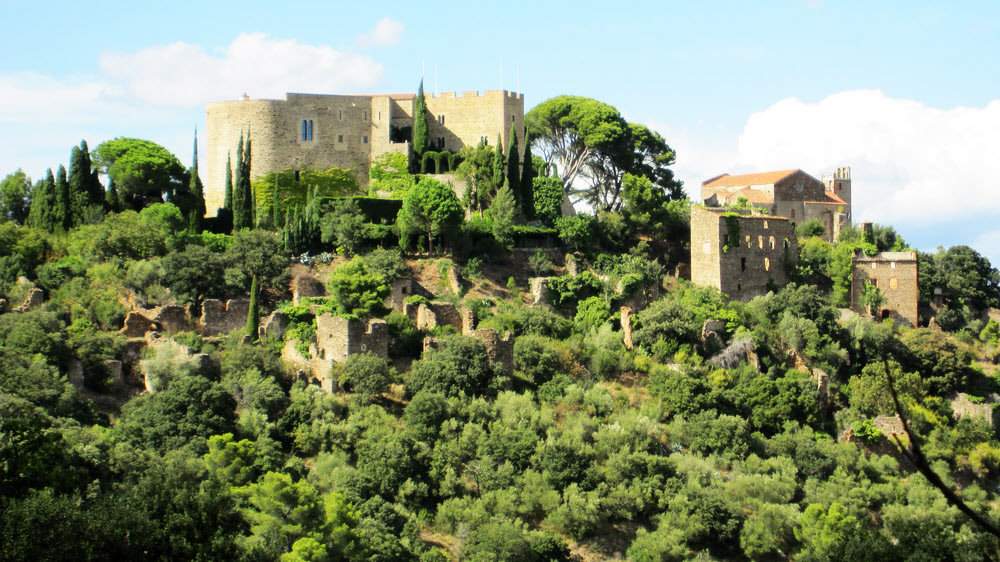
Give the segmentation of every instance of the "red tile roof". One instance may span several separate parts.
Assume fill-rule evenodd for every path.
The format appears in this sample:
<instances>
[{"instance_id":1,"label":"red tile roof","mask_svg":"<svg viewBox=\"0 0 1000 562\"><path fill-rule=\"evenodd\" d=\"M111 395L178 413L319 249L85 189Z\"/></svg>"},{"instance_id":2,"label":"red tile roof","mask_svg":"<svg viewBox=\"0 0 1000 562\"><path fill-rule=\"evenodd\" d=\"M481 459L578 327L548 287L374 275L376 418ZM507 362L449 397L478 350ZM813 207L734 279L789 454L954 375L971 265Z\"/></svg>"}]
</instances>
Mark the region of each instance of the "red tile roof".
<instances>
[{"instance_id":1,"label":"red tile roof","mask_svg":"<svg viewBox=\"0 0 1000 562\"><path fill-rule=\"evenodd\" d=\"M738 191L728 198L732 199L734 195L736 198L743 197L747 199L750 204L762 204L773 205L774 201L764 192L756 189L745 188Z\"/></svg>"},{"instance_id":2,"label":"red tile roof","mask_svg":"<svg viewBox=\"0 0 1000 562\"><path fill-rule=\"evenodd\" d=\"M738 175L732 175L724 174L706 181L701 185L712 188L748 186L773 184L796 172L801 171L798 169Z\"/></svg>"},{"instance_id":3,"label":"red tile roof","mask_svg":"<svg viewBox=\"0 0 1000 562\"><path fill-rule=\"evenodd\" d=\"M829 191L824 192L825 198L823 201L803 201L804 203L823 204L830 204L841 205L846 206L847 204L844 200L835 194Z\"/></svg>"}]
</instances>

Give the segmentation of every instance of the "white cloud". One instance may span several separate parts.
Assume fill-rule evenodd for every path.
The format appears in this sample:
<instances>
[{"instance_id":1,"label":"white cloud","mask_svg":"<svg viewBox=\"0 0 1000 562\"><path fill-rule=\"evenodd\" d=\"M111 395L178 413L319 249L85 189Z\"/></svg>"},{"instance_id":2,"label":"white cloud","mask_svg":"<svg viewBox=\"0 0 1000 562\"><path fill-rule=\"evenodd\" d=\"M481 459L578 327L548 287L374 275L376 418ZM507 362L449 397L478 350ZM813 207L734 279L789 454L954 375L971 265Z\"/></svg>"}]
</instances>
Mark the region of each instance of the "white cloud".
<instances>
[{"instance_id":1,"label":"white cloud","mask_svg":"<svg viewBox=\"0 0 1000 562\"><path fill-rule=\"evenodd\" d=\"M759 170L801 168L812 174L829 173L837 166L850 165L852 170L855 217L896 225L928 225L944 223L971 214L1000 214L1000 199L997 195L1000 146L1000 99L982 108L960 107L946 110L929 107L917 101L890 98L877 89L835 93L817 103L805 103L794 98L785 99L749 118L739 142L738 166Z\"/></svg>"},{"instance_id":2,"label":"white cloud","mask_svg":"<svg viewBox=\"0 0 1000 562\"><path fill-rule=\"evenodd\" d=\"M97 79L80 79L58 80L54 78L34 73L21 73L10 75L0 75L0 98L3 102L0 106L0 123L12 124L71 123L75 124L95 121L113 106L112 98L120 93L120 89L104 81Z\"/></svg>"},{"instance_id":3,"label":"white cloud","mask_svg":"<svg viewBox=\"0 0 1000 562\"><path fill-rule=\"evenodd\" d=\"M234 99L244 93L256 98L280 98L287 92L333 93L355 91L372 87L383 74L383 66L367 56L336 50L328 46L303 45L294 40L271 39L266 33L240 34L228 47L216 53L207 53L203 47L182 42L145 49L136 53L104 53L100 59L100 68L107 76L124 82L129 92L142 101L160 105L178 107L196 107L211 101Z\"/></svg>"},{"instance_id":4,"label":"white cloud","mask_svg":"<svg viewBox=\"0 0 1000 562\"><path fill-rule=\"evenodd\" d=\"M365 48L372 47L391 47L397 45L402 38L404 29L404 24L391 18L385 17L377 22L374 28L370 31L359 36L356 43L361 47Z\"/></svg>"}]
</instances>

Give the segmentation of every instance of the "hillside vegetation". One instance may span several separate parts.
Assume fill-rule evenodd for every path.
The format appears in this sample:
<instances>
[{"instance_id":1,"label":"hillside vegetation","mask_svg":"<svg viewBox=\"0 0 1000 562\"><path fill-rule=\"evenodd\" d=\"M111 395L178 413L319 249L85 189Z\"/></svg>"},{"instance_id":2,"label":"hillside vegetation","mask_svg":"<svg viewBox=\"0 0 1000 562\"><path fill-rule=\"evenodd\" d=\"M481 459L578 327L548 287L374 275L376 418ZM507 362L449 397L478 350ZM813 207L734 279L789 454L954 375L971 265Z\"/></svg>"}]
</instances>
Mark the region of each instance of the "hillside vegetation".
<instances>
[{"instance_id":1,"label":"hillside vegetation","mask_svg":"<svg viewBox=\"0 0 1000 562\"><path fill-rule=\"evenodd\" d=\"M990 522L996 521L1000 449L992 414L1000 398L995 366L1000 328L987 312L1000 304L999 275L987 260L966 246L920 255L921 304L939 327L903 329L845 313L851 253L904 249L907 244L889 227L846 231L837 244L823 242L812 224L800 230L801 255L788 286L743 304L684 280L690 204L634 167L592 199L606 206L595 215L558 216L564 185L544 161L534 162L533 192L482 181L479 196L460 200L446 184L378 164L397 201L360 197L341 173L317 171L315 184L299 182L234 198L257 203L238 212L252 227L232 231L230 208L209 220L199 214L197 170L179 170L174 160L159 192L134 178L102 200L70 185L96 174L58 174L34 184L20 173L4 179L0 231L0 291L8 304L0 318L0 560L601 560L980 560L1000 557L998 538L946 500L942 486ZM338 382L330 393L282 360L283 348L309 356L320 314L387 321L389 357L355 353L324 376ZM192 329L167 334L176 345L149 345L118 333L130 309L187 304L196 319L205 300L251 296L247 327L210 338ZM411 304L440 299L471 310L477 327L513 335L513 370L489 361L483 342L444 325L427 332L385 304L394 280L412 276L427 294L408 297ZM290 320L281 338L259 337L259 320L278 309ZM909 436L899 431L890 384L927 463L911 461ZM292 301L292 277L319 279L324 294ZM533 305L528 278L548 277L547 304ZM621 306L635 308L629 348L622 324ZM44 300L14 311L34 288L42 289ZM451 267L464 279L458 293L446 281ZM943 485L932 484L919 469L934 471ZM123 361L123 377L113 378L114 361ZM424 336L437 338L438 346L424 351ZM901 436L902 450L889 437L893 427ZM719 330L705 331L706 320L719 320ZM65 202L43 210L37 200ZM247 188L238 173L232 189Z\"/></svg>"}]
</instances>

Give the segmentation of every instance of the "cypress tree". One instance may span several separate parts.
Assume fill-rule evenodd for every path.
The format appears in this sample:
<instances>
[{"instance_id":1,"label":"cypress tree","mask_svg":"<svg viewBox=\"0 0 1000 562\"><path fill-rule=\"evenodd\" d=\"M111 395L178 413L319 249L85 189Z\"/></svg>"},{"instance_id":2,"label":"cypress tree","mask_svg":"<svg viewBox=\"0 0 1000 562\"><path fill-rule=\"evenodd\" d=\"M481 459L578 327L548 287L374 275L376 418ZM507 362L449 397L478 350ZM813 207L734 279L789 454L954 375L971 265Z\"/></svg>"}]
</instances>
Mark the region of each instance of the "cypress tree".
<instances>
[{"instance_id":1,"label":"cypress tree","mask_svg":"<svg viewBox=\"0 0 1000 562\"><path fill-rule=\"evenodd\" d=\"M429 141L429 135L427 117L427 110L423 85L423 78L421 80L417 95L414 101L413 132L413 149L419 161L428 147Z\"/></svg>"},{"instance_id":2,"label":"cypress tree","mask_svg":"<svg viewBox=\"0 0 1000 562\"><path fill-rule=\"evenodd\" d=\"M227 158L225 182L225 188L223 208L232 211L233 187L233 179L231 157L231 153L227 153Z\"/></svg>"},{"instance_id":3,"label":"cypress tree","mask_svg":"<svg viewBox=\"0 0 1000 562\"><path fill-rule=\"evenodd\" d=\"M51 168L49 168L45 179L39 181L33 189L31 202L29 210L28 223L29 226L51 232L55 230L55 219L54 212L56 208L55 201L55 182Z\"/></svg>"},{"instance_id":4,"label":"cypress tree","mask_svg":"<svg viewBox=\"0 0 1000 562\"><path fill-rule=\"evenodd\" d=\"M252 279L249 308L246 327L246 333L250 338L251 341L257 341L259 336L260 314L258 279L255 274Z\"/></svg>"},{"instance_id":5,"label":"cypress tree","mask_svg":"<svg viewBox=\"0 0 1000 562\"><path fill-rule=\"evenodd\" d=\"M275 174L275 184L273 192L272 213L274 228L277 229L281 228L282 224L281 220L282 218L280 206L280 191L278 181L278 174Z\"/></svg>"},{"instance_id":6,"label":"cypress tree","mask_svg":"<svg viewBox=\"0 0 1000 562\"><path fill-rule=\"evenodd\" d=\"M88 185L90 177L90 166L85 154L78 146L74 146L71 151L68 176L68 192L67 201L68 207L67 228L72 226L82 224L84 211L88 204Z\"/></svg>"},{"instance_id":7,"label":"cypress tree","mask_svg":"<svg viewBox=\"0 0 1000 562\"><path fill-rule=\"evenodd\" d=\"M87 144L84 139L78 147L73 147L71 152L70 165L68 176L68 188L69 220L70 226L76 226L84 223L89 208L96 206L101 208L105 207L105 194L98 178L97 171L92 169L92 162Z\"/></svg>"},{"instance_id":8,"label":"cypress tree","mask_svg":"<svg viewBox=\"0 0 1000 562\"><path fill-rule=\"evenodd\" d=\"M189 189L193 202L189 218L190 227L193 234L198 234L201 230L202 220L206 213L206 205L204 197L204 187L199 177L198 162L198 154L197 129L195 129L192 166L189 171L190 179Z\"/></svg>"},{"instance_id":9,"label":"cypress tree","mask_svg":"<svg viewBox=\"0 0 1000 562\"><path fill-rule=\"evenodd\" d=\"M524 205L520 179L521 171L518 140L517 137L515 124L512 123L510 131L510 140L507 155L507 181L514 198L517 211L524 216L529 215Z\"/></svg>"},{"instance_id":10,"label":"cypress tree","mask_svg":"<svg viewBox=\"0 0 1000 562\"><path fill-rule=\"evenodd\" d=\"M493 165L492 182L495 190L497 191L503 187L505 178L507 174L506 167L506 159L503 153L503 148L501 135L498 135L493 161Z\"/></svg>"},{"instance_id":11,"label":"cypress tree","mask_svg":"<svg viewBox=\"0 0 1000 562\"><path fill-rule=\"evenodd\" d=\"M535 218L534 199L534 186L533 181L536 175L533 159L530 148L530 141L527 137L527 131L525 134L525 148L524 152L525 156L520 183L522 198L523 208L526 218Z\"/></svg>"},{"instance_id":12,"label":"cypress tree","mask_svg":"<svg viewBox=\"0 0 1000 562\"><path fill-rule=\"evenodd\" d=\"M121 206L116 187L112 178L109 175L108 182L108 187L104 195L106 208L111 211L116 213L121 211Z\"/></svg>"},{"instance_id":13,"label":"cypress tree","mask_svg":"<svg viewBox=\"0 0 1000 562\"><path fill-rule=\"evenodd\" d=\"M246 228L253 228L253 196L249 181L249 154L250 144L248 138L244 149L244 137L241 131L238 147L234 189L233 190L233 232Z\"/></svg>"},{"instance_id":14,"label":"cypress tree","mask_svg":"<svg viewBox=\"0 0 1000 562\"><path fill-rule=\"evenodd\" d=\"M249 223L252 227L257 224L257 202L256 193L252 186L250 179L251 177L251 148L250 129L248 126L247 136L244 153L243 178L242 177L246 200L250 203L249 208Z\"/></svg>"},{"instance_id":15,"label":"cypress tree","mask_svg":"<svg viewBox=\"0 0 1000 562\"><path fill-rule=\"evenodd\" d=\"M57 172L55 182L55 207L54 212L55 226L65 231L69 230L72 225L72 217L71 213L72 209L70 188L67 176L67 171L65 167L60 165Z\"/></svg>"}]
</instances>

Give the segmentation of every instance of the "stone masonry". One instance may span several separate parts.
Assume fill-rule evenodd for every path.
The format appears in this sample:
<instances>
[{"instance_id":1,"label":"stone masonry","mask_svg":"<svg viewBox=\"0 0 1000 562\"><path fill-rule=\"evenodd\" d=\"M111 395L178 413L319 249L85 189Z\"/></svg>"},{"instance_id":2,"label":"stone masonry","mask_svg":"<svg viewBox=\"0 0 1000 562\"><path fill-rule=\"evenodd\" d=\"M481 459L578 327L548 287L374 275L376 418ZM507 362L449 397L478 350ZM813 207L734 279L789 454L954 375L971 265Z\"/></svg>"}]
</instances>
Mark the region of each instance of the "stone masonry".
<instances>
[{"instance_id":1,"label":"stone masonry","mask_svg":"<svg viewBox=\"0 0 1000 562\"><path fill-rule=\"evenodd\" d=\"M203 336L211 336L228 333L235 329L246 325L249 308L249 300L244 298L230 300L224 303L216 299L206 299L202 305L201 323Z\"/></svg>"},{"instance_id":2,"label":"stone masonry","mask_svg":"<svg viewBox=\"0 0 1000 562\"><path fill-rule=\"evenodd\" d=\"M417 310L417 317L416 324L418 329L422 330L429 331L438 326L449 325L454 327L457 331L461 332L463 328L463 323L461 315L455 306L449 302L439 301L431 301L433 302L420 304Z\"/></svg>"},{"instance_id":3,"label":"stone masonry","mask_svg":"<svg viewBox=\"0 0 1000 562\"><path fill-rule=\"evenodd\" d=\"M385 321L380 319L372 319L366 324L358 320L348 319L333 315L329 313L324 313L316 318L317 329L316 336L318 354L319 358L339 363L345 362L350 355L362 353L372 353L384 359L388 357L388 327Z\"/></svg>"},{"instance_id":4,"label":"stone masonry","mask_svg":"<svg viewBox=\"0 0 1000 562\"><path fill-rule=\"evenodd\" d=\"M393 142L392 130L412 127L415 94L327 95L287 93L284 99L251 99L246 95L241 100L210 103L207 107L207 158L205 196L209 214L222 206L227 155L235 153L240 133L249 130L253 146L252 177L259 177L271 171L338 168L354 170L362 190L368 187L368 172L373 158L390 153L409 154L409 142ZM498 91L425 94L431 149L457 152L464 146L476 146L481 140L492 145L500 135L505 148L510 144L509 135L512 123L518 132L518 146L524 155L524 94Z\"/></svg>"},{"instance_id":5,"label":"stone masonry","mask_svg":"<svg viewBox=\"0 0 1000 562\"><path fill-rule=\"evenodd\" d=\"M866 281L876 286L885 298L878 315L882 319L892 318L897 325L915 327L918 322L918 269L916 252L884 252L873 256L855 255L852 260L852 276L851 309L861 315L871 317L862 300Z\"/></svg>"},{"instance_id":6,"label":"stone masonry","mask_svg":"<svg viewBox=\"0 0 1000 562\"><path fill-rule=\"evenodd\" d=\"M793 226L787 218L760 214L757 210L739 209L708 209L695 206L691 211L691 279L696 285L714 287L735 300L748 301L754 297L766 294L771 287L781 288L788 283L786 263L797 256L798 248ZM731 226L738 231L730 233Z\"/></svg>"}]
</instances>

